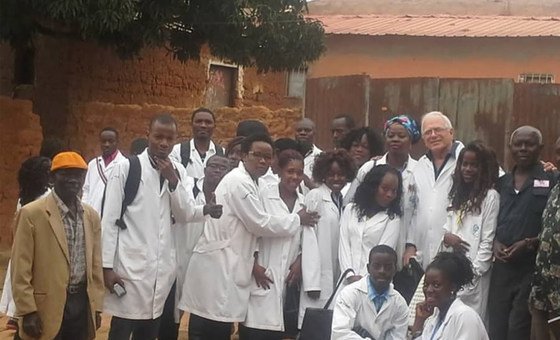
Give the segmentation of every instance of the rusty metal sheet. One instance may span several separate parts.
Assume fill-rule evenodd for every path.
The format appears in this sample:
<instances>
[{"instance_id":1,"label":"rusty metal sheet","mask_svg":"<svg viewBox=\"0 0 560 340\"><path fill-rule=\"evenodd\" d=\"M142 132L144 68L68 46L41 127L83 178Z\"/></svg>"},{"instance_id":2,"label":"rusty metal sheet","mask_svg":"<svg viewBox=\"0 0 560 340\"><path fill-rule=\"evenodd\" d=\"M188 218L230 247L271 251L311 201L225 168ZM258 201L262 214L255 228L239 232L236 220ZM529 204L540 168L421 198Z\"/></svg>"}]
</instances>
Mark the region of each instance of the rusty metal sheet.
<instances>
[{"instance_id":1,"label":"rusty metal sheet","mask_svg":"<svg viewBox=\"0 0 560 340\"><path fill-rule=\"evenodd\" d=\"M357 126L362 126L365 122L365 118L367 110L367 100L369 89L369 76L365 75L351 75L349 76L318 78L313 78L307 79L306 84L305 110L304 115L312 120L316 123L317 127L315 135L315 143L324 149L332 149L331 124L334 117L341 114L348 114L352 116L356 122Z\"/></svg>"},{"instance_id":2,"label":"rusty metal sheet","mask_svg":"<svg viewBox=\"0 0 560 340\"><path fill-rule=\"evenodd\" d=\"M371 127L382 129L384 122L389 118L398 114L408 114L417 120L419 124L423 114L438 109L438 104L439 78L399 78L397 79L371 79L368 122ZM413 146L412 156L418 158L425 153L425 148L422 141Z\"/></svg>"},{"instance_id":3,"label":"rusty metal sheet","mask_svg":"<svg viewBox=\"0 0 560 340\"><path fill-rule=\"evenodd\" d=\"M544 149L542 155L542 159L550 161L554 161L554 145L556 140L560 135L560 84L532 84L520 83L515 85L514 99L513 102L514 107L513 114L511 118L511 132L521 125L530 125L540 129L543 135Z\"/></svg>"},{"instance_id":4,"label":"rusty metal sheet","mask_svg":"<svg viewBox=\"0 0 560 340\"><path fill-rule=\"evenodd\" d=\"M505 156L507 152L507 131L509 127L509 117L513 109L513 80L509 79L440 79L439 88L439 110L448 116L453 124L456 138L465 144L476 139L481 140L494 149L501 164L504 164Z\"/></svg>"}]
</instances>

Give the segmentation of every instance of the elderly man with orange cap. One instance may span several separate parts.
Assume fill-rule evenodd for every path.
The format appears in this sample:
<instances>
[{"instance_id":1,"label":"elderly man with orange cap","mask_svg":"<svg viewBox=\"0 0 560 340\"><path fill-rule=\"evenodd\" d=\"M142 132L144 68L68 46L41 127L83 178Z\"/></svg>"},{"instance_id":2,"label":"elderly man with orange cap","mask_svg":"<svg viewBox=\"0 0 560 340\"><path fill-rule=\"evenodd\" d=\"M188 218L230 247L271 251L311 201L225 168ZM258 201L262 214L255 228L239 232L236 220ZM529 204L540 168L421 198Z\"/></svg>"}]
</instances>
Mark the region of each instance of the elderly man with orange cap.
<instances>
[{"instance_id":1,"label":"elderly man with orange cap","mask_svg":"<svg viewBox=\"0 0 560 340\"><path fill-rule=\"evenodd\" d=\"M13 294L16 307L16 314L20 319L19 336L23 339L93 339L100 324L100 313L104 291L101 258L101 227L99 217L93 208L80 202L79 194L84 182L87 166L83 158L75 152L62 152L55 156L52 162L51 172L54 183L54 189L49 195L26 205L20 210L16 218L15 235L12 253L12 262L11 271Z\"/></svg>"}]
</instances>

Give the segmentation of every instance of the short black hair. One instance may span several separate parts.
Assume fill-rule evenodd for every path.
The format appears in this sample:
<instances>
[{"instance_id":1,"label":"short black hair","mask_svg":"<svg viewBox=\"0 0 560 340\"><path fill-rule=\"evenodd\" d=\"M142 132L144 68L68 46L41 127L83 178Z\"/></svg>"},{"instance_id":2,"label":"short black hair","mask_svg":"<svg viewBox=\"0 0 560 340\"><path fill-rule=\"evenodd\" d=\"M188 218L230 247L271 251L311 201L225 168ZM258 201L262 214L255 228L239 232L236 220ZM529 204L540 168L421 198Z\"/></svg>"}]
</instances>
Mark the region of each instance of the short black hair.
<instances>
[{"instance_id":1,"label":"short black hair","mask_svg":"<svg viewBox=\"0 0 560 340\"><path fill-rule=\"evenodd\" d=\"M344 119L345 121L345 123L348 129L353 129L355 126L355 122L352 116L351 116L347 114L340 114L342 115L338 115L332 120L340 119Z\"/></svg>"},{"instance_id":2,"label":"short black hair","mask_svg":"<svg viewBox=\"0 0 560 340\"><path fill-rule=\"evenodd\" d=\"M294 150L300 153L301 155L301 151L300 142L299 144L296 140L289 138L279 138L274 141L274 149L277 154L278 154L283 151L288 150Z\"/></svg>"},{"instance_id":3,"label":"short black hair","mask_svg":"<svg viewBox=\"0 0 560 340\"><path fill-rule=\"evenodd\" d=\"M232 138L226 147L225 154L226 157L229 156L229 155L234 147L241 144L245 137L240 136Z\"/></svg>"},{"instance_id":4,"label":"short black hair","mask_svg":"<svg viewBox=\"0 0 560 340\"><path fill-rule=\"evenodd\" d=\"M474 278L474 273L472 263L466 256L466 255L460 252L440 252L435 257L433 261L427 266L426 272L431 269L436 269L441 271L448 280L456 286L456 291L459 291L463 287L471 283Z\"/></svg>"},{"instance_id":5,"label":"short black hair","mask_svg":"<svg viewBox=\"0 0 560 340\"><path fill-rule=\"evenodd\" d=\"M268 143L273 149L273 144L272 140L268 134L252 134L242 140L241 145L241 151L244 155L245 154L249 153L254 142L263 142Z\"/></svg>"},{"instance_id":6,"label":"short black hair","mask_svg":"<svg viewBox=\"0 0 560 340\"><path fill-rule=\"evenodd\" d=\"M269 133L267 128L263 122L256 120L244 120L240 122L239 121L236 132L236 136L240 136L247 137L253 134L264 134L268 135Z\"/></svg>"},{"instance_id":7,"label":"short black hair","mask_svg":"<svg viewBox=\"0 0 560 340\"><path fill-rule=\"evenodd\" d=\"M352 159L346 150L342 149L337 149L333 151L322 152L315 158L315 162L313 168L312 175L315 182L320 183L324 182L331 167L333 163L337 163L345 174L347 181L351 181L355 178L356 170L354 163Z\"/></svg>"},{"instance_id":8,"label":"short black hair","mask_svg":"<svg viewBox=\"0 0 560 340\"><path fill-rule=\"evenodd\" d=\"M117 130L115 128L111 127L104 127L100 132L100 134L106 131L112 132L116 135L117 139L119 138L119 134Z\"/></svg>"},{"instance_id":9,"label":"short black hair","mask_svg":"<svg viewBox=\"0 0 560 340\"><path fill-rule=\"evenodd\" d=\"M290 161L295 160L301 161L303 164L304 160L304 159L302 155L296 150L290 149L286 149L278 153L278 168L283 169Z\"/></svg>"},{"instance_id":10,"label":"short black hair","mask_svg":"<svg viewBox=\"0 0 560 340\"><path fill-rule=\"evenodd\" d=\"M209 109L204 107L201 107L193 111L191 118L191 122L194 121L194 118L197 113L202 112L206 112L210 114L211 115L214 122L216 121L214 112Z\"/></svg>"},{"instance_id":11,"label":"short black hair","mask_svg":"<svg viewBox=\"0 0 560 340\"><path fill-rule=\"evenodd\" d=\"M156 115L150 120L150 124L149 126L150 130L156 122L157 122L163 125L174 125L177 129L178 125L175 119L168 113L162 113Z\"/></svg>"},{"instance_id":12,"label":"short black hair","mask_svg":"<svg viewBox=\"0 0 560 340\"><path fill-rule=\"evenodd\" d=\"M133 155L138 155L142 153L148 146L148 139L143 137L139 138L137 138L132 141L130 148L130 154Z\"/></svg>"},{"instance_id":13,"label":"short black hair","mask_svg":"<svg viewBox=\"0 0 560 340\"><path fill-rule=\"evenodd\" d=\"M395 250L391 247L387 245L383 244L380 244L375 246L370 250L368 259L369 263L371 263L371 259L374 254L388 254L392 256L394 260L395 265L397 264L398 260L398 256Z\"/></svg>"},{"instance_id":14,"label":"short black hair","mask_svg":"<svg viewBox=\"0 0 560 340\"><path fill-rule=\"evenodd\" d=\"M384 141L382 136L375 130L371 128L367 127L361 127L363 128L354 129L349 132L341 142L341 146L345 149L349 151L352 146L354 142L360 143L361 139L365 135L368 142L368 149L370 153L371 157L383 155L384 153Z\"/></svg>"}]
</instances>

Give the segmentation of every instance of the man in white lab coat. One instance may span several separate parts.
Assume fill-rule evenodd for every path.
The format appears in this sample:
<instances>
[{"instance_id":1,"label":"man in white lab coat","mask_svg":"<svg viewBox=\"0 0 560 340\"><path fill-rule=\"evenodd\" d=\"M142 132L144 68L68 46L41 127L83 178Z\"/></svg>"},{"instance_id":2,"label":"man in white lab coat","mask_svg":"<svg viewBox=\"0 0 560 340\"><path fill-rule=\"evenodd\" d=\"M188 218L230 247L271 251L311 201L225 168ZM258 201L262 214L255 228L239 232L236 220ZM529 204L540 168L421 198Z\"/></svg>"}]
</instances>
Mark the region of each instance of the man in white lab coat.
<instances>
[{"instance_id":1,"label":"man in white lab coat","mask_svg":"<svg viewBox=\"0 0 560 340\"><path fill-rule=\"evenodd\" d=\"M122 214L123 202L129 176L133 174L132 169L133 159L118 163L107 184L105 207L104 215L102 219L103 270L105 285L110 293L105 295L104 312L113 315L108 339L128 339L131 335L135 338L154 339L158 336L159 322L165 300L169 293L176 276L176 256L172 230L176 221L177 225L191 221L202 220L204 211L211 213L213 206L195 206L191 188L186 185L186 171L180 164L170 160L168 156L177 135L177 124L170 115L162 114L153 118L148 129L148 149L138 156L140 167L140 176L136 194Z\"/></svg>"},{"instance_id":2,"label":"man in white lab coat","mask_svg":"<svg viewBox=\"0 0 560 340\"><path fill-rule=\"evenodd\" d=\"M444 233L443 227L446 223L449 191L452 185L452 177L458 155L463 147L463 143L453 140L454 132L451 122L443 113L435 111L423 116L421 126L423 140L428 150L427 154L421 157L414 170L414 180L416 184L418 200L416 219L416 223L412 223L412 238L408 237L415 242L407 244L404 259L405 265L411 256L417 255L425 269L438 251L442 241Z\"/></svg>"},{"instance_id":3,"label":"man in white lab coat","mask_svg":"<svg viewBox=\"0 0 560 340\"><path fill-rule=\"evenodd\" d=\"M392 286L392 281L397 269L397 252L387 245L379 245L372 248L369 254L368 275L346 287L342 290L337 298L333 313L332 332L332 340L373 339L396 340L406 339L408 327L408 306L404 299Z\"/></svg>"},{"instance_id":4,"label":"man in white lab coat","mask_svg":"<svg viewBox=\"0 0 560 340\"><path fill-rule=\"evenodd\" d=\"M115 164L126 158L118 149L119 135L117 130L111 127L107 127L101 130L99 137L101 150L102 154L88 162L88 168L83 188L82 201L91 206L101 215L102 211L103 199L105 188L111 172L115 168Z\"/></svg>"},{"instance_id":5,"label":"man in white lab coat","mask_svg":"<svg viewBox=\"0 0 560 340\"><path fill-rule=\"evenodd\" d=\"M204 177L204 169L209 158L214 155L224 155L224 149L219 145L215 144L212 140L213 133L215 128L215 114L209 109L201 107L197 109L193 112L191 117L192 133L192 138L181 143L175 144L169 158L182 164L186 168L188 176L198 179Z\"/></svg>"},{"instance_id":6,"label":"man in white lab coat","mask_svg":"<svg viewBox=\"0 0 560 340\"><path fill-rule=\"evenodd\" d=\"M205 224L203 233L194 249L187 271L183 292L179 305L180 309L191 313L189 324L189 339L203 340L207 339L212 340L230 339L232 322L244 322L247 312L252 281L252 272L258 236L279 237L288 237L299 231L301 224L315 224L316 214L307 212L303 209L294 214L278 216L271 215L266 212L259 197L258 179L269 170L273 155L272 141L268 135L249 135L241 144L242 160L238 167L227 174L220 183L215 192L216 202L223 205L223 216L218 220L210 220Z\"/></svg>"}]
</instances>

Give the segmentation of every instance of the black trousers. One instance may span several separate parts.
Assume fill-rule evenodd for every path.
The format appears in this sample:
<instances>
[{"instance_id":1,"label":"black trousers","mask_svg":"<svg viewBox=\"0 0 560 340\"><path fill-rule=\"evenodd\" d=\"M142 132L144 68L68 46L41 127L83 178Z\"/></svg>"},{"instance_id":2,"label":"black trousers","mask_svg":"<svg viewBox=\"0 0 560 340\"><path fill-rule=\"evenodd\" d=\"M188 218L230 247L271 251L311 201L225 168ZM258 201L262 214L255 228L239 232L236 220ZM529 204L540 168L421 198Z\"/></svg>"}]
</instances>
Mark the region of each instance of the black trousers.
<instances>
[{"instance_id":1,"label":"black trousers","mask_svg":"<svg viewBox=\"0 0 560 340\"><path fill-rule=\"evenodd\" d=\"M110 340L129 340L131 335L133 340L153 340L157 338L160 324L160 318L144 320L134 320L121 318L113 316L111 322L108 338Z\"/></svg>"},{"instance_id":2,"label":"black trousers","mask_svg":"<svg viewBox=\"0 0 560 340\"><path fill-rule=\"evenodd\" d=\"M159 332L158 336L158 340L178 340L179 324L180 323L176 323L174 317L175 309L176 281L172 287L168 296L166 300L161 318Z\"/></svg>"},{"instance_id":3,"label":"black trousers","mask_svg":"<svg viewBox=\"0 0 560 340\"><path fill-rule=\"evenodd\" d=\"M264 330L252 328L247 327L239 323L239 340L283 340L283 332L279 331Z\"/></svg>"},{"instance_id":4,"label":"black trousers","mask_svg":"<svg viewBox=\"0 0 560 340\"><path fill-rule=\"evenodd\" d=\"M215 321L204 318L191 313L189 321L188 336L189 340L230 340L232 327L232 323Z\"/></svg>"},{"instance_id":5,"label":"black trousers","mask_svg":"<svg viewBox=\"0 0 560 340\"><path fill-rule=\"evenodd\" d=\"M525 340L530 339L531 317L528 306L528 302L531 286L531 278L535 267L531 264L517 264L503 263L496 261L493 265L488 305L489 323L489 335L491 340Z\"/></svg>"},{"instance_id":6,"label":"black trousers","mask_svg":"<svg viewBox=\"0 0 560 340\"><path fill-rule=\"evenodd\" d=\"M84 340L88 339L88 327L90 314L89 301L88 299L86 285L85 285L73 294L67 293L67 298L64 310L63 318L60 329L55 339L58 340Z\"/></svg>"}]
</instances>

